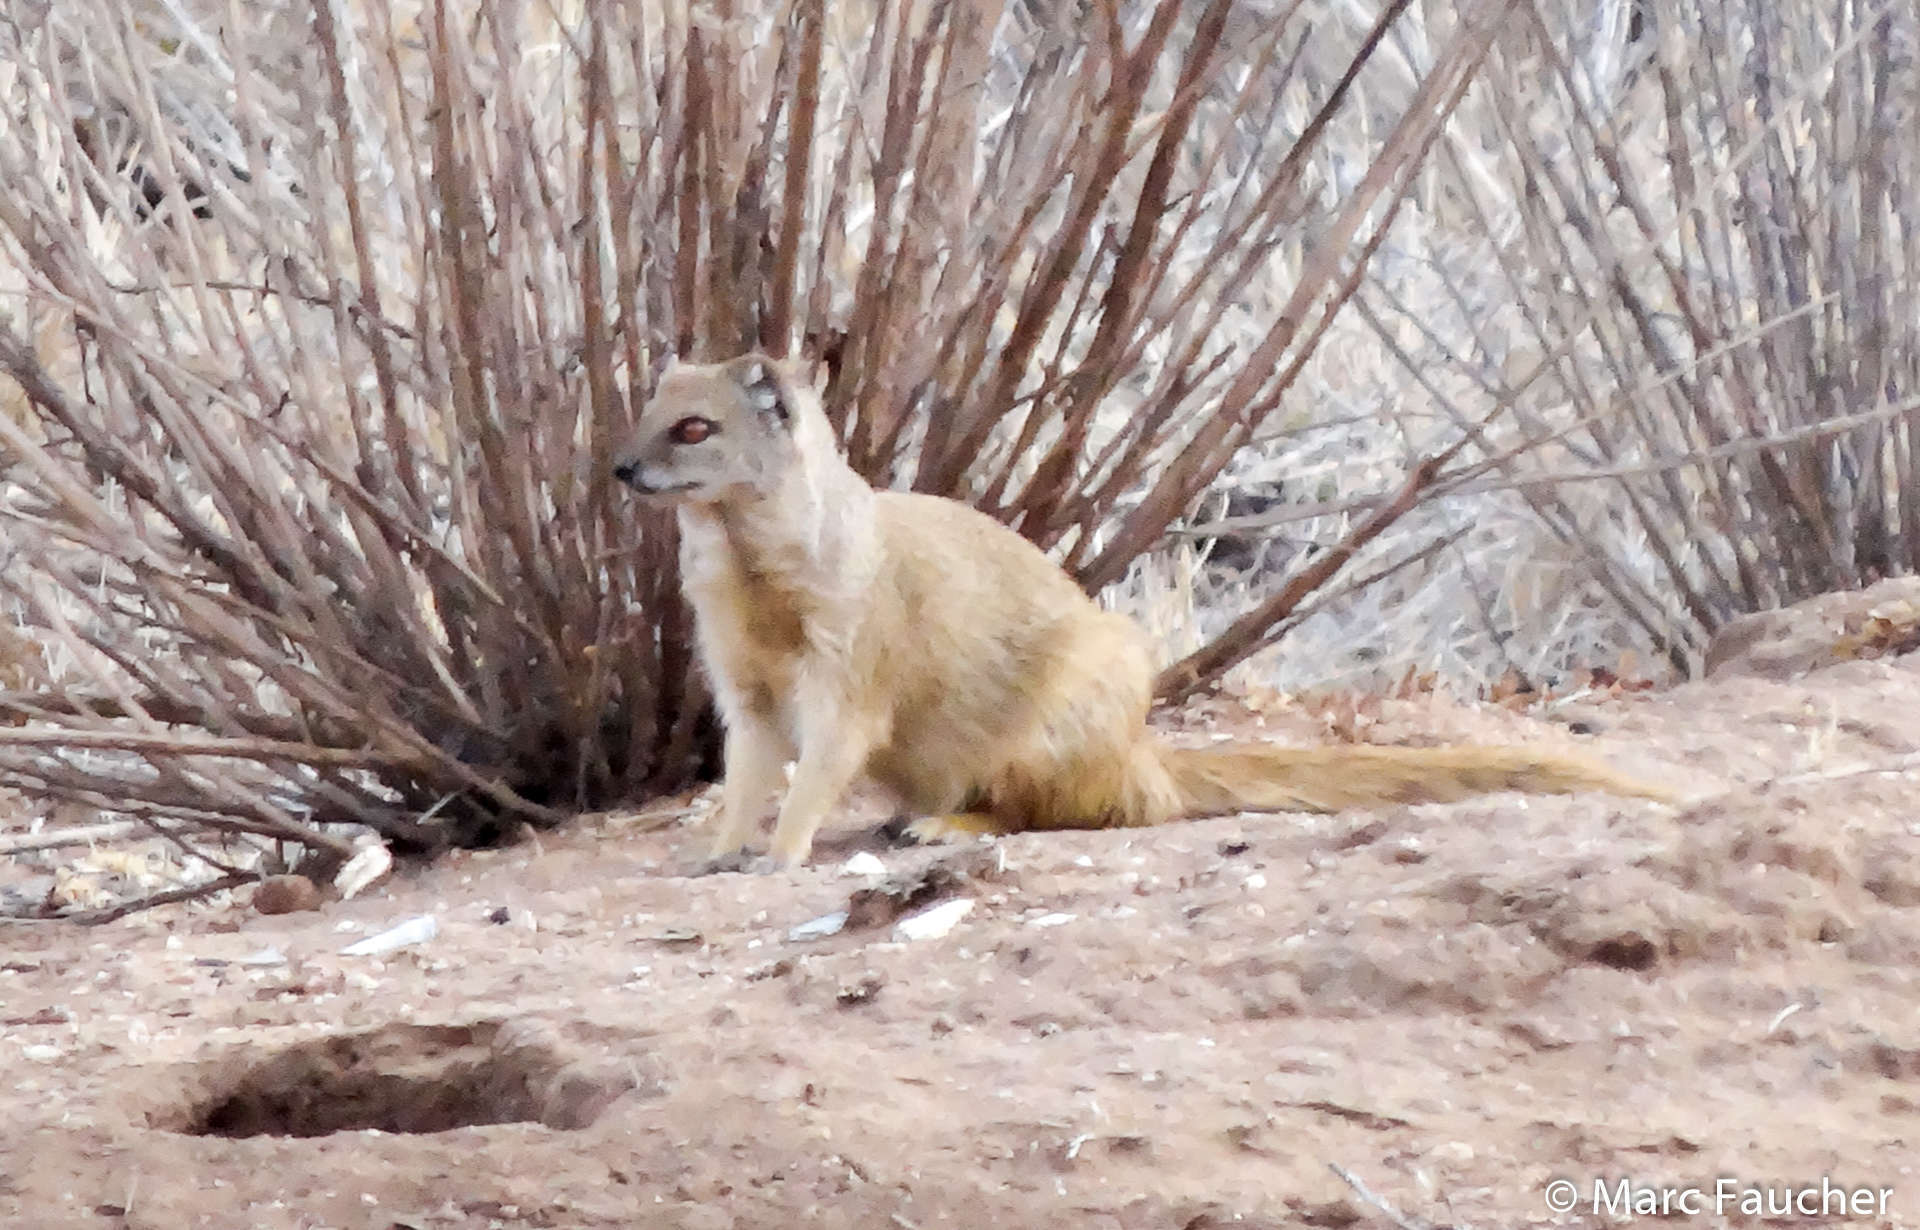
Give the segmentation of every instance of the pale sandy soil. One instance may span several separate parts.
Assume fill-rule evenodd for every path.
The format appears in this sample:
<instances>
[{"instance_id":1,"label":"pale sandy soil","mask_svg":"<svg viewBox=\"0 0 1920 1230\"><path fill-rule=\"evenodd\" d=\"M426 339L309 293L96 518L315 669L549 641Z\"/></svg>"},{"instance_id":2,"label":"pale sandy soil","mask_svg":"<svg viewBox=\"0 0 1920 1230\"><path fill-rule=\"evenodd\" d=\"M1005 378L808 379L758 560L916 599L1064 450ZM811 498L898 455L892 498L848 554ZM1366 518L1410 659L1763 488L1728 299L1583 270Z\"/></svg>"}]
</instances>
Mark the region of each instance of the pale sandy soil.
<instances>
[{"instance_id":1,"label":"pale sandy soil","mask_svg":"<svg viewBox=\"0 0 1920 1230\"><path fill-rule=\"evenodd\" d=\"M0 1227L110 1227L1369 1226L1591 1225L1637 1220L1593 1205L1593 1183L1703 1189L1692 1207L1657 1224L1920 1224L1920 807L1920 655L1794 671L1771 658L1673 691L1582 702L1544 716L1428 698L1388 702L1365 736L1378 741L1527 740L1578 746L1710 796L1687 809L1603 797L1490 799L1321 817L1242 817L1139 832L1025 836L971 851L890 849L852 830L797 875L678 875L692 833L607 819L505 850L458 855L308 913L261 917L246 899L162 908L104 926L0 923ZM945 937L898 942L886 921L811 941L788 936L869 883L842 865L865 848L897 874L942 861L974 907ZM1820 1185L1892 1189L1883 1215L1744 1217L1739 1188ZM382 958L340 955L352 940L423 913L439 920L437 938ZM1316 722L1291 708L1267 716L1274 737L1316 738ZM197 1135L188 1128L317 1130L329 1135ZM1576 1209L1548 1209L1553 1179L1578 1184ZM1715 1179L1734 1185L1715 1217Z\"/></svg>"}]
</instances>

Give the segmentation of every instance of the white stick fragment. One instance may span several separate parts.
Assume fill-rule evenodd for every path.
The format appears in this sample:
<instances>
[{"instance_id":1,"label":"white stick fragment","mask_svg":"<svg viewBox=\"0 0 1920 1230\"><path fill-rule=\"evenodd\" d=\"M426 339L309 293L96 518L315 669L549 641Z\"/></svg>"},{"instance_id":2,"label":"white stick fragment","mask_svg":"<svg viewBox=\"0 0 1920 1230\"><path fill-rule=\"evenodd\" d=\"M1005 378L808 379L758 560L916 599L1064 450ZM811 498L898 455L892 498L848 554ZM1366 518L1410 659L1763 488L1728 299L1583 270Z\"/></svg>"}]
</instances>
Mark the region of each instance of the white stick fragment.
<instances>
[{"instance_id":1,"label":"white stick fragment","mask_svg":"<svg viewBox=\"0 0 1920 1230\"><path fill-rule=\"evenodd\" d=\"M1336 1163L1328 1162L1329 1169L1352 1189L1365 1202L1381 1212L1390 1221L1401 1230L1433 1230L1431 1224L1420 1218L1403 1214L1383 1197L1374 1192L1349 1170Z\"/></svg>"},{"instance_id":2,"label":"white stick fragment","mask_svg":"<svg viewBox=\"0 0 1920 1230\"><path fill-rule=\"evenodd\" d=\"M341 867L334 880L335 887L339 890L342 900L349 900L362 890L387 875L392 866L392 856L385 844L377 843L362 847Z\"/></svg>"},{"instance_id":3,"label":"white stick fragment","mask_svg":"<svg viewBox=\"0 0 1920 1230\"><path fill-rule=\"evenodd\" d=\"M113 840L136 833L144 827L137 821L115 821L59 828L52 828L21 836L0 838L0 856L30 851L92 844L99 841Z\"/></svg>"},{"instance_id":4,"label":"white stick fragment","mask_svg":"<svg viewBox=\"0 0 1920 1230\"><path fill-rule=\"evenodd\" d=\"M787 939L794 941L804 941L825 938L839 933L845 926L848 920L848 913L844 910L821 916L791 928L788 932Z\"/></svg>"},{"instance_id":5,"label":"white stick fragment","mask_svg":"<svg viewBox=\"0 0 1920 1230\"><path fill-rule=\"evenodd\" d=\"M408 919L386 930L353 943L340 950L342 955L355 956L377 955L415 944L427 943L438 935L437 918L431 914Z\"/></svg>"},{"instance_id":6,"label":"white stick fragment","mask_svg":"<svg viewBox=\"0 0 1920 1230\"><path fill-rule=\"evenodd\" d=\"M893 928L893 939L901 941L910 941L939 938L949 934L954 928L972 909L975 903L973 899L959 898L943 902L917 914L901 919Z\"/></svg>"}]
</instances>

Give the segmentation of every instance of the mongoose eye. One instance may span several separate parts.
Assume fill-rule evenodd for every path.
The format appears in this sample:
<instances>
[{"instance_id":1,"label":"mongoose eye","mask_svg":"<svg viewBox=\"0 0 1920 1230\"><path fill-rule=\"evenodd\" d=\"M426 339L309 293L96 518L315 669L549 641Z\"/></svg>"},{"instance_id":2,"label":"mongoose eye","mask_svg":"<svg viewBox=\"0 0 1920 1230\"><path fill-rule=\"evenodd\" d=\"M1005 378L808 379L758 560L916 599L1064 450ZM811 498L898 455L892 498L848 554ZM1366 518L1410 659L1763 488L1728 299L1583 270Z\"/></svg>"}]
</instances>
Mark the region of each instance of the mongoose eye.
<instances>
[{"instance_id":1,"label":"mongoose eye","mask_svg":"<svg viewBox=\"0 0 1920 1230\"><path fill-rule=\"evenodd\" d=\"M685 445L699 444L709 438L715 432L715 424L707 418L696 416L690 416L679 421L670 429L669 436L676 444Z\"/></svg>"}]
</instances>

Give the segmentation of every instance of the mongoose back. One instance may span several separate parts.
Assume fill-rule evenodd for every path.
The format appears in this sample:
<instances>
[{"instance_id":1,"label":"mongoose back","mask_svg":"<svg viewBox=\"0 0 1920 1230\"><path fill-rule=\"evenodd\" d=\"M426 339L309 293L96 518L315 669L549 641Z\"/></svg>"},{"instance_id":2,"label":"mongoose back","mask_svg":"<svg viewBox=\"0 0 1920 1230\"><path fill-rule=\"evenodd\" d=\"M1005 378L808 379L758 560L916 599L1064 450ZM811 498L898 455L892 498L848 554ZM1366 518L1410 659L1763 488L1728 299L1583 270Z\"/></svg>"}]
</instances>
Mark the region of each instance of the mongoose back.
<instances>
[{"instance_id":1,"label":"mongoose back","mask_svg":"<svg viewBox=\"0 0 1920 1230\"><path fill-rule=\"evenodd\" d=\"M1511 748L1282 747L1253 743L1190 749L1166 743L1147 726L1154 669L1144 634L1128 618L1104 611L1030 541L978 511L943 497L874 490L844 462L815 393L797 369L756 353L715 365L673 365L664 375L614 473L637 491L677 507L683 587L695 613L697 644L725 723L725 776L711 854L732 855L752 839L790 760L796 764L779 809L770 853L782 867L804 863L820 823L863 773L891 790L919 819L918 836L1140 825L1242 810L1329 810L1380 802L1447 801L1505 788L1559 793L1590 789L1667 798L1666 794L1578 758Z\"/></svg>"}]
</instances>

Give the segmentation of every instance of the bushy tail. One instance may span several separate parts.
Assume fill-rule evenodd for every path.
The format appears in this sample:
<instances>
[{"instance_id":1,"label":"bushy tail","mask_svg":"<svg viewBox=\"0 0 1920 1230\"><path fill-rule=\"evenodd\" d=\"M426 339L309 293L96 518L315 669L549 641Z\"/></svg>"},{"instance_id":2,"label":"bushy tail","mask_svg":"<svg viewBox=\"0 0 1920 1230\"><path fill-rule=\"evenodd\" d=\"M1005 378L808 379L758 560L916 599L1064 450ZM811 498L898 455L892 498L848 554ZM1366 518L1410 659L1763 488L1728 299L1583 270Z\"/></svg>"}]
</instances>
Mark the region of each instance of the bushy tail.
<instances>
[{"instance_id":1,"label":"bushy tail","mask_svg":"<svg viewBox=\"0 0 1920 1230\"><path fill-rule=\"evenodd\" d=\"M1505 790L1544 793L1592 791L1678 802L1677 793L1633 778L1576 755L1501 746L1457 746L1429 748L1378 746L1320 746L1303 748L1244 743L1192 748L1162 743L1159 756L1182 799L1183 815L1204 816L1251 810L1331 812L1372 805L1447 802Z\"/></svg>"}]
</instances>

